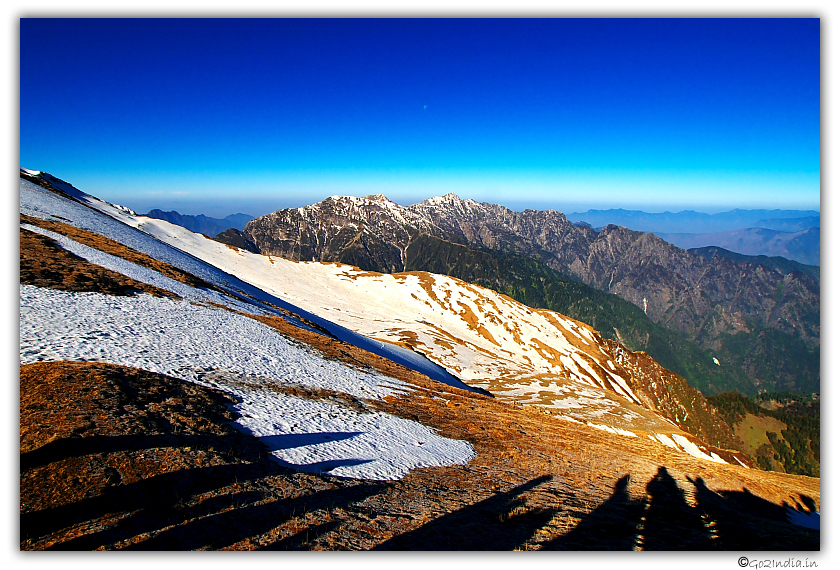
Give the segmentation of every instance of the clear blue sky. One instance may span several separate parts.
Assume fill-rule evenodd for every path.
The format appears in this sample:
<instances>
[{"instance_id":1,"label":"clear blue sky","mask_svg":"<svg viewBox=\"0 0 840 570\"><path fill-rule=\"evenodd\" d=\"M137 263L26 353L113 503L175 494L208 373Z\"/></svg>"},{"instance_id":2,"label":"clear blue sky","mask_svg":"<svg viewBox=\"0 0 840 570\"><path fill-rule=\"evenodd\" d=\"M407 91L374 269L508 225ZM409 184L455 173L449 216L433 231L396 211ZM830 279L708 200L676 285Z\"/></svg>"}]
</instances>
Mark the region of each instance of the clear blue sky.
<instances>
[{"instance_id":1,"label":"clear blue sky","mask_svg":"<svg viewBox=\"0 0 840 570\"><path fill-rule=\"evenodd\" d=\"M50 172L88 192L143 212L153 207L219 216L239 211L259 215L279 208L313 203L328 196L383 193L403 205L452 191L462 196L519 208L553 208L567 212L615 206L653 211L688 209L719 211L737 207L813 209L820 208L820 27L818 19L708 20L223 20L22 19L20 23L20 165Z\"/></svg>"}]
</instances>

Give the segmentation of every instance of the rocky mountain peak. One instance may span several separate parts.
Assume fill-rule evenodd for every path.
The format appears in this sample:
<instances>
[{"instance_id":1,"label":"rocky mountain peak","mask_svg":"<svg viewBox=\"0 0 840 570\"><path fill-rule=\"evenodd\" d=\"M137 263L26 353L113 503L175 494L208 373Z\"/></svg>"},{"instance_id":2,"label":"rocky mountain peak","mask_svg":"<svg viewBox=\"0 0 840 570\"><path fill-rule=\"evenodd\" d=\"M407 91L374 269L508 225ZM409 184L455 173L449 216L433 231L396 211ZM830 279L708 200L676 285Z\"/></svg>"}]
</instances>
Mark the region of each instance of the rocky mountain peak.
<instances>
[{"instance_id":1,"label":"rocky mountain peak","mask_svg":"<svg viewBox=\"0 0 840 570\"><path fill-rule=\"evenodd\" d=\"M365 195L362 199L363 200L375 203L384 203L393 204L399 206L397 204L382 194L381 193L377 194Z\"/></svg>"},{"instance_id":2,"label":"rocky mountain peak","mask_svg":"<svg viewBox=\"0 0 840 570\"><path fill-rule=\"evenodd\" d=\"M336 197L300 210L282 210L249 223L245 238L263 253L299 260L341 261L368 270L388 273L405 271L419 253L411 246L425 235L470 248L483 248L515 253L540 260L549 267L586 284L634 303L652 320L687 337L704 349L720 351L724 365L743 370L738 372L757 386L776 387L814 386L819 384L819 283L797 272L786 278L784 273L758 265L739 263L723 258L705 259L670 244L654 235L611 224L597 232L590 227L573 225L562 212L535 210L515 211L501 205L478 202L450 193L403 208L380 194L363 197ZM798 365L781 372L779 366L764 366L765 356L773 358L786 347L794 345L808 363L806 373ZM749 331L750 337L734 336Z\"/></svg>"}]
</instances>

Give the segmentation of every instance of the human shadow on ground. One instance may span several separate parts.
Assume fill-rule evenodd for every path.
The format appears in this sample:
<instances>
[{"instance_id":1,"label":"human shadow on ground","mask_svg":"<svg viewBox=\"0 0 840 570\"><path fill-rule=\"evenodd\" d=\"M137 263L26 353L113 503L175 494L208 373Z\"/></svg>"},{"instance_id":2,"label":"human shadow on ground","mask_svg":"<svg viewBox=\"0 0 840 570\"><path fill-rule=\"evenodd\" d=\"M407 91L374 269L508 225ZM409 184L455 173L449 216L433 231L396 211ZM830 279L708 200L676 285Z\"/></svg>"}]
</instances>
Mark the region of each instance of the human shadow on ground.
<instances>
[{"instance_id":1,"label":"human shadow on ground","mask_svg":"<svg viewBox=\"0 0 840 570\"><path fill-rule=\"evenodd\" d=\"M685 494L665 467L660 467L657 473L648 483L646 489L647 498L634 499L629 496L628 487L630 476L626 475L616 482L613 493L606 501L584 516L571 531L541 546L544 550L706 550L714 548L699 512L694 512L686 500Z\"/></svg>"},{"instance_id":2,"label":"human shadow on ground","mask_svg":"<svg viewBox=\"0 0 840 570\"><path fill-rule=\"evenodd\" d=\"M665 467L660 467L655 477L648 482L647 489L648 502L638 539L638 548L645 550L711 550L716 548L700 512L689 505L684 492Z\"/></svg>"},{"instance_id":3,"label":"human shadow on ground","mask_svg":"<svg viewBox=\"0 0 840 570\"><path fill-rule=\"evenodd\" d=\"M687 478L695 487L695 497L698 510L702 512L712 525L714 539L718 547L727 550L820 550L820 531L806 528L790 523L787 503L780 505L768 501L755 495L745 488L740 491L724 491L716 492L708 488L703 479L699 477L695 479ZM807 507L809 513L816 510L815 500L805 495L800 495L800 499Z\"/></svg>"},{"instance_id":4,"label":"human shadow on ground","mask_svg":"<svg viewBox=\"0 0 840 570\"><path fill-rule=\"evenodd\" d=\"M143 479L131 484L108 487L99 495L71 503L38 511L20 514L21 539L43 536L55 531L88 521L119 513L135 513L131 518L137 520L147 520L141 526L147 530L152 530L180 522L182 517L181 510L172 508L191 496L215 490L237 482L249 481L275 473L265 465L243 464L218 466L179 470ZM80 548L94 548L103 543L93 545L95 534L78 543ZM126 534L115 531L109 534L115 539L128 538Z\"/></svg>"},{"instance_id":5,"label":"human shadow on ground","mask_svg":"<svg viewBox=\"0 0 840 570\"><path fill-rule=\"evenodd\" d=\"M125 548L129 550L172 550L219 549L265 533L281 525L292 517L308 512L321 510L326 511L337 508L343 508L389 489L389 484L361 484L324 490L286 500L276 500L268 503L247 505L223 512L216 513L167 530L148 540ZM330 530L332 525L311 526L307 530L275 543L279 549L298 549L310 539Z\"/></svg>"},{"instance_id":6,"label":"human shadow on ground","mask_svg":"<svg viewBox=\"0 0 840 570\"><path fill-rule=\"evenodd\" d=\"M341 523L337 521L332 521L309 527L289 537L280 540L270 545L260 548L260 550L272 551L295 550L310 550L309 544L320 536L331 532L341 526Z\"/></svg>"},{"instance_id":7,"label":"human shadow on ground","mask_svg":"<svg viewBox=\"0 0 840 570\"><path fill-rule=\"evenodd\" d=\"M519 512L524 506L523 496L538 486L551 480L552 476L547 475L533 479L509 491L496 494L489 498L466 506L456 511L445 514L416 529L392 538L377 546L375 550L513 550L519 548L541 528L547 524L556 513L554 509L530 509Z\"/></svg>"},{"instance_id":8,"label":"human shadow on ground","mask_svg":"<svg viewBox=\"0 0 840 570\"><path fill-rule=\"evenodd\" d=\"M277 450L288 449L337 441L354 438L366 432L321 432L294 434L283 434L257 437L257 439L272 451Z\"/></svg>"},{"instance_id":9,"label":"human shadow on ground","mask_svg":"<svg viewBox=\"0 0 840 570\"><path fill-rule=\"evenodd\" d=\"M559 550L819 550L819 532L791 524L788 519L788 506L775 504L753 494L748 490L715 492L709 489L701 478L687 480L695 485L694 506L689 504L686 495L665 467L660 467L657 473L646 485L646 498L633 499L628 493L629 474L617 480L611 497L582 518L575 528L559 537L541 545L542 549ZM801 496L802 502L810 512L816 507L811 497Z\"/></svg>"},{"instance_id":10,"label":"human shadow on ground","mask_svg":"<svg viewBox=\"0 0 840 570\"><path fill-rule=\"evenodd\" d=\"M61 438L29 452L20 454L20 472L68 458L101 453L112 453L122 451L137 451L153 448L187 448L208 449L222 452L233 453L239 451L245 438L251 437L245 434L228 435L188 435L163 434L153 435L95 436ZM360 435L365 432L319 432L315 433L274 435L256 438L270 450L288 449L349 439Z\"/></svg>"},{"instance_id":11,"label":"human shadow on ground","mask_svg":"<svg viewBox=\"0 0 840 570\"><path fill-rule=\"evenodd\" d=\"M603 503L590 512L576 527L566 534L542 545L542 549L549 550L630 550L634 548L637 535L637 527L645 509L645 501L637 499L632 499L628 493L629 473L615 483L613 494Z\"/></svg>"},{"instance_id":12,"label":"human shadow on ground","mask_svg":"<svg viewBox=\"0 0 840 570\"><path fill-rule=\"evenodd\" d=\"M67 458L98 454L138 451L155 448L191 448L209 450L230 454L241 454L244 447L253 446L250 436L243 434L221 435L190 435L160 434L153 435L90 436L86 437L70 437L58 439L29 452L20 454L20 472L63 460Z\"/></svg>"}]
</instances>

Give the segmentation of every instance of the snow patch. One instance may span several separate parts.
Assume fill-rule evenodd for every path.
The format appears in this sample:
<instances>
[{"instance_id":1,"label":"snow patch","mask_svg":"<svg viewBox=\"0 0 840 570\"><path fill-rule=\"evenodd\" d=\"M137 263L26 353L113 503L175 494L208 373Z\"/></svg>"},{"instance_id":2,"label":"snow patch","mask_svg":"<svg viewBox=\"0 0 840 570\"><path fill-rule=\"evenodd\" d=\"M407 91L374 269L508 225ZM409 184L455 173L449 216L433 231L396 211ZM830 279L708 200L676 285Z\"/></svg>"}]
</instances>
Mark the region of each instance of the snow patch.
<instances>
[{"instance_id":1,"label":"snow patch","mask_svg":"<svg viewBox=\"0 0 840 570\"><path fill-rule=\"evenodd\" d=\"M727 462L714 453L710 455L705 453L694 443L682 435L676 434L672 434L671 436L676 443L687 453L697 458L709 460L718 463L722 463L726 464Z\"/></svg>"},{"instance_id":2,"label":"snow patch","mask_svg":"<svg viewBox=\"0 0 840 570\"><path fill-rule=\"evenodd\" d=\"M618 435L622 435L628 437L638 437L638 435L631 431L611 426L596 424L590 422L586 422L588 426L604 431Z\"/></svg>"},{"instance_id":3,"label":"snow patch","mask_svg":"<svg viewBox=\"0 0 840 570\"><path fill-rule=\"evenodd\" d=\"M323 358L294 344L263 323L228 311L144 295L133 297L117 297L94 293L73 293L20 285L20 363L65 360L114 363L143 369L202 384L207 370L222 370L237 375L259 377L282 384L297 384L343 392L364 399L380 399L405 385L400 381L376 373L355 369ZM265 441L280 461L304 470L328 472L339 476L378 479L398 479L415 467L469 462L476 454L470 443L438 436L421 424L381 413L361 414L328 404L278 394L267 388L246 389L215 383L214 385L243 398L237 409L243 415L236 423Z\"/></svg>"},{"instance_id":4,"label":"snow patch","mask_svg":"<svg viewBox=\"0 0 840 570\"><path fill-rule=\"evenodd\" d=\"M332 404L288 396L263 390L240 390L233 390L243 401L234 407L242 416L237 423L264 443L280 463L301 471L328 472L334 476L381 480L398 479L414 468L449 465L453 463L466 464L477 455L469 442L448 439L440 436L421 424L383 413L360 413Z\"/></svg>"}]
</instances>

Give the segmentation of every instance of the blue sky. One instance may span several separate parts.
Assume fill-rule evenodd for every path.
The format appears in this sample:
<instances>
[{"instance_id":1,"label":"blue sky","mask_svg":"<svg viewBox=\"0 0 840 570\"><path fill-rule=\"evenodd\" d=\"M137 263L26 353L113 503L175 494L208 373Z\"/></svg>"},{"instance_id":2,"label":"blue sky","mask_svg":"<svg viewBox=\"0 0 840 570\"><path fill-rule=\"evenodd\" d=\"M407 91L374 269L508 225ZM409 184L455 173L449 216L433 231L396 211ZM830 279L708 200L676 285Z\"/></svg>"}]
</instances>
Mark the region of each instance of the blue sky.
<instances>
[{"instance_id":1,"label":"blue sky","mask_svg":"<svg viewBox=\"0 0 840 570\"><path fill-rule=\"evenodd\" d=\"M20 165L48 171L93 194L144 212L153 207L219 216L241 211L255 215L315 202L333 194L356 195L383 193L403 205L448 192L517 208L552 208L567 212L616 206L654 211L689 209L713 212L737 207L820 209L820 28L818 19L596 20L569 19L533 20L60 20L20 19Z\"/></svg>"}]
</instances>

